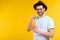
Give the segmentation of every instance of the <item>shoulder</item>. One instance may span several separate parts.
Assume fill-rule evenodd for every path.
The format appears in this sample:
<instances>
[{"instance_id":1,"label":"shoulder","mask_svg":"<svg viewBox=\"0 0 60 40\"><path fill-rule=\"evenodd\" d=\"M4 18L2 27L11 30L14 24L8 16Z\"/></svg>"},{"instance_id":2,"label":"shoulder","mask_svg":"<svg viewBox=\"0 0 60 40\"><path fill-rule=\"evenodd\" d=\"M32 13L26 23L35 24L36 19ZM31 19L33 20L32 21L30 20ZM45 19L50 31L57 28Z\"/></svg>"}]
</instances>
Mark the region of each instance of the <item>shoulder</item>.
<instances>
[{"instance_id":1,"label":"shoulder","mask_svg":"<svg viewBox=\"0 0 60 40\"><path fill-rule=\"evenodd\" d=\"M49 22L53 22L54 21L53 18L52 18L49 16L47 16L47 21Z\"/></svg>"},{"instance_id":2,"label":"shoulder","mask_svg":"<svg viewBox=\"0 0 60 40\"><path fill-rule=\"evenodd\" d=\"M47 16L48 21L49 20L53 20L54 19L49 16Z\"/></svg>"},{"instance_id":3,"label":"shoulder","mask_svg":"<svg viewBox=\"0 0 60 40\"><path fill-rule=\"evenodd\" d=\"M36 20L40 18L38 17L36 17Z\"/></svg>"}]
</instances>

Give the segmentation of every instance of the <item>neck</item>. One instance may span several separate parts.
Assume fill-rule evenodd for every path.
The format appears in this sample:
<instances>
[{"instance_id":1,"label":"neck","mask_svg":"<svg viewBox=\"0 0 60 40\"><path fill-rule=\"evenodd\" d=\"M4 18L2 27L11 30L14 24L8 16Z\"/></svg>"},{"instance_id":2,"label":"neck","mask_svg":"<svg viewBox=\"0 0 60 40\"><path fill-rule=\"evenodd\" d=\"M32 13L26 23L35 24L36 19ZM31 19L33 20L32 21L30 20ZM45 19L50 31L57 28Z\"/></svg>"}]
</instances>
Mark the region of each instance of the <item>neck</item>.
<instances>
[{"instance_id":1,"label":"neck","mask_svg":"<svg viewBox=\"0 0 60 40\"><path fill-rule=\"evenodd\" d=\"M44 14L38 17L42 17L40 18L47 16Z\"/></svg>"}]
</instances>

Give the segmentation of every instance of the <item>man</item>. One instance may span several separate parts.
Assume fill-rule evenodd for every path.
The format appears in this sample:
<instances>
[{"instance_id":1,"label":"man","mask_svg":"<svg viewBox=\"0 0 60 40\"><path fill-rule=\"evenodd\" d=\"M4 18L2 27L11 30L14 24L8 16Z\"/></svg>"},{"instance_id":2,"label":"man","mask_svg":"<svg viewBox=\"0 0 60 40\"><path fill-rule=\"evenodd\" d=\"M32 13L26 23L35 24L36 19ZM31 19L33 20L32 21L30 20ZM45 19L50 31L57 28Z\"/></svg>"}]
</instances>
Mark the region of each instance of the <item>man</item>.
<instances>
[{"instance_id":1,"label":"man","mask_svg":"<svg viewBox=\"0 0 60 40\"><path fill-rule=\"evenodd\" d=\"M50 37L51 39L54 35L54 23L52 19L53 18L51 18L44 13L47 9L47 7L42 1L38 1L35 5L34 3L34 6L33 6L36 11L37 11L38 15L37 19L35 16L32 16L32 17L27 30L29 31L32 30L34 31L34 40L50 40ZM35 19L36 19L36 27L32 28L32 20Z\"/></svg>"}]
</instances>

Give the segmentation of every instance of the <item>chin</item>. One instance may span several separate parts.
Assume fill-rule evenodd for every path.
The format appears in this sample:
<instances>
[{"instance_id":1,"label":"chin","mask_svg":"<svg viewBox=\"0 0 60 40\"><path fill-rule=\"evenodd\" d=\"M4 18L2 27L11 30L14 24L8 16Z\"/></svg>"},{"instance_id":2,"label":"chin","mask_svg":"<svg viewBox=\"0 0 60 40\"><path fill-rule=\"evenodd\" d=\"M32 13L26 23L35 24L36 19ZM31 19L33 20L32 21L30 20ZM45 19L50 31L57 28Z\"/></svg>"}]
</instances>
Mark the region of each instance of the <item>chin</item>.
<instances>
[{"instance_id":1,"label":"chin","mask_svg":"<svg viewBox=\"0 0 60 40\"><path fill-rule=\"evenodd\" d=\"M44 14L42 13L38 13L39 16L42 16Z\"/></svg>"},{"instance_id":2,"label":"chin","mask_svg":"<svg viewBox=\"0 0 60 40\"><path fill-rule=\"evenodd\" d=\"M41 16L43 15L38 15Z\"/></svg>"}]
</instances>

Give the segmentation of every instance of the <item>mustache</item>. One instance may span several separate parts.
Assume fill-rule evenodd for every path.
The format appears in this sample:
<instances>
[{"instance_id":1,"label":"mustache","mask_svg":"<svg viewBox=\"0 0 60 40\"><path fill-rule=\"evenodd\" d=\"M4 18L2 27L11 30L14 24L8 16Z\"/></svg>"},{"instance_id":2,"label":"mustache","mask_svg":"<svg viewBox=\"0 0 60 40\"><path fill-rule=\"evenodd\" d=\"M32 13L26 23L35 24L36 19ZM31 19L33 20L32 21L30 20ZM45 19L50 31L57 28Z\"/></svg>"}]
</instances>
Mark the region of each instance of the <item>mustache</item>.
<instances>
[{"instance_id":1,"label":"mustache","mask_svg":"<svg viewBox=\"0 0 60 40\"><path fill-rule=\"evenodd\" d=\"M37 12L40 13L44 13L42 12Z\"/></svg>"},{"instance_id":2,"label":"mustache","mask_svg":"<svg viewBox=\"0 0 60 40\"><path fill-rule=\"evenodd\" d=\"M38 12L38 15L43 15L45 13L41 12Z\"/></svg>"}]
</instances>

